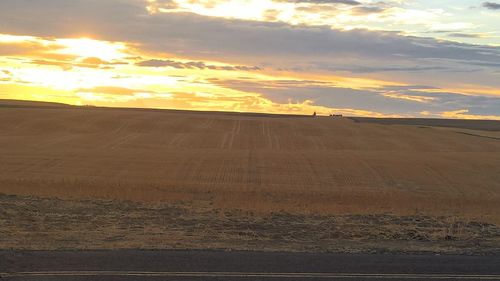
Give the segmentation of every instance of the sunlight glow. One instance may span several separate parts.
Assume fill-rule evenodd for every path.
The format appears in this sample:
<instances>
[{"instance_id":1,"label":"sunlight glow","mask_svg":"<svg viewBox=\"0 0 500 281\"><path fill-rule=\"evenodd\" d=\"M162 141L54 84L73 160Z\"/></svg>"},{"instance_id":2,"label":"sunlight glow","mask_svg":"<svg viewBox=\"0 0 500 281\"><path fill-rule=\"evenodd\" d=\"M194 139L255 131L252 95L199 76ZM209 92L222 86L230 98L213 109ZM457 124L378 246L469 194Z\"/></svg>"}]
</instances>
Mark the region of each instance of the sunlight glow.
<instances>
[{"instance_id":1,"label":"sunlight glow","mask_svg":"<svg viewBox=\"0 0 500 281\"><path fill-rule=\"evenodd\" d=\"M290 99L285 103L276 102L257 90L240 88L237 83L249 83L266 89L285 90L289 87L346 89L380 92L383 97L421 103L431 103L435 101L435 97L393 91L381 92L387 87L403 87L407 85L396 80L310 71L278 70L271 67L257 67L234 64L212 60L193 59L159 54L158 56L142 53L136 49L131 49L127 43L103 41L86 38L62 38L48 39L37 37L0 34L0 47L4 44L14 44L29 51L10 56L0 56L0 98L6 98L61 102L77 105L166 108L281 113L308 114L315 111L321 115L327 115L332 113L357 116L402 117L398 114L390 114L355 108L333 108L316 104L315 99ZM494 116L483 116L471 114L465 109L456 111L428 113L449 118L497 118ZM460 93L466 88L482 94L494 94L496 89L473 87L475 85L460 85L462 87L448 90ZM244 15L250 18L262 16L261 13L271 1L267 1L246 11ZM434 89L424 89L428 93L444 91L443 87ZM213 13L223 13L224 9L214 9ZM228 7L235 4L227 3Z\"/></svg>"},{"instance_id":2,"label":"sunlight glow","mask_svg":"<svg viewBox=\"0 0 500 281\"><path fill-rule=\"evenodd\" d=\"M348 0L160 0L78 1L77 5L41 4L27 14L20 7L31 2L11 0L13 9L2 9L0 40L0 98L30 99L100 106L139 107L311 114L314 110L319 114L342 113L347 115L394 116L419 116L461 118L496 118L500 101L499 80L500 34L496 24L499 11L478 2L472 5L466 1ZM74 19L76 26L68 25L67 19ZM109 18L101 16L113 11ZM106 13L91 13L98 9Z\"/></svg>"},{"instance_id":3,"label":"sunlight glow","mask_svg":"<svg viewBox=\"0 0 500 281\"><path fill-rule=\"evenodd\" d=\"M104 41L100 41L86 38L81 38L77 39L57 39L56 42L64 47L60 50L56 51L61 54L66 54L79 56L84 57L94 57L105 60L116 60L124 58L129 55L125 52L127 47L122 43L113 43Z\"/></svg>"},{"instance_id":4,"label":"sunlight glow","mask_svg":"<svg viewBox=\"0 0 500 281\"><path fill-rule=\"evenodd\" d=\"M30 41L35 41L36 39L36 37L28 36L19 36L15 35L3 34L0 33L0 42L3 43L16 43Z\"/></svg>"}]
</instances>

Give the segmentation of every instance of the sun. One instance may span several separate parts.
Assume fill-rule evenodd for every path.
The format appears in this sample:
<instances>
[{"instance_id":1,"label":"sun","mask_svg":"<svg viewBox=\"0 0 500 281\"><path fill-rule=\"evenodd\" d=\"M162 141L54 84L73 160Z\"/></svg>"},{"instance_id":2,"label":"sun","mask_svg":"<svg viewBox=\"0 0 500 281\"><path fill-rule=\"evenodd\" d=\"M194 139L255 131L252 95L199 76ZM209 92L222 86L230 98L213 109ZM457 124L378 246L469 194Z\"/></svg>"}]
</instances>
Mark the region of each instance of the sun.
<instances>
[{"instance_id":1,"label":"sun","mask_svg":"<svg viewBox=\"0 0 500 281\"><path fill-rule=\"evenodd\" d=\"M58 53L63 54L74 55L82 57L96 57L107 61L122 59L127 56L126 52L127 48L125 44L116 42L101 41L87 38L80 38L76 39L57 39L56 42L64 47L60 50L58 50Z\"/></svg>"}]
</instances>

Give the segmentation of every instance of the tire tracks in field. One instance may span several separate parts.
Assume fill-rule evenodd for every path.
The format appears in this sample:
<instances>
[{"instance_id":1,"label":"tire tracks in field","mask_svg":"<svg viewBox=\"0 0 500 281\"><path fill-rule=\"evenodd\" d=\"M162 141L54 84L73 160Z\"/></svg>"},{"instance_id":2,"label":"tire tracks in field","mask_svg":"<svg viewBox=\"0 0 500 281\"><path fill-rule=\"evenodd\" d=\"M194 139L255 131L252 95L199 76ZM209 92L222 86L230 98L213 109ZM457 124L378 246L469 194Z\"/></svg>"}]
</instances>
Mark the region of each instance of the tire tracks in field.
<instances>
[{"instance_id":1,"label":"tire tracks in field","mask_svg":"<svg viewBox=\"0 0 500 281\"><path fill-rule=\"evenodd\" d=\"M181 147L184 140L187 136L188 135L183 133L179 133L175 135L174 136L170 141L168 145L169 146L177 147Z\"/></svg>"},{"instance_id":2,"label":"tire tracks in field","mask_svg":"<svg viewBox=\"0 0 500 281\"><path fill-rule=\"evenodd\" d=\"M113 150L119 146L125 143L126 143L132 139L138 137L138 134L130 133L126 134L122 136L119 136L122 132L125 133L125 128L130 124L127 122L123 122L118 128L113 131L109 133L110 138L111 140L111 136L116 135L117 137L113 139L110 143L108 143L101 147L103 149L109 149Z\"/></svg>"},{"instance_id":3,"label":"tire tracks in field","mask_svg":"<svg viewBox=\"0 0 500 281\"><path fill-rule=\"evenodd\" d=\"M262 133L266 140L266 148L271 149L273 149L274 148L273 141L272 133L271 133L269 121L265 121L261 123L262 131Z\"/></svg>"},{"instance_id":4,"label":"tire tracks in field","mask_svg":"<svg viewBox=\"0 0 500 281\"><path fill-rule=\"evenodd\" d=\"M225 134L224 138L222 142L221 147L223 149L231 149L233 148L236 135L240 134L241 128L241 120L237 120L233 122L233 126L231 132Z\"/></svg>"}]
</instances>

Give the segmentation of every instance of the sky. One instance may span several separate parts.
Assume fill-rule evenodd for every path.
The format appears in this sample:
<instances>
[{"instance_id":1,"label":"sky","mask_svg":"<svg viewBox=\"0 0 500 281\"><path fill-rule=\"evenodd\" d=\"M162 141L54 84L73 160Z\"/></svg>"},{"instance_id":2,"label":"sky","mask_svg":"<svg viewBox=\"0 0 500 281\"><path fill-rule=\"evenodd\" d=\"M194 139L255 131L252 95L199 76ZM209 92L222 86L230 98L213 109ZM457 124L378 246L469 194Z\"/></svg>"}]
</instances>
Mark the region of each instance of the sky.
<instances>
[{"instance_id":1,"label":"sky","mask_svg":"<svg viewBox=\"0 0 500 281\"><path fill-rule=\"evenodd\" d=\"M464 0L424 1L384 0L81 0L0 0L0 99L15 99L57 102L80 105L302 114L341 114L353 116L500 119L500 2Z\"/></svg>"}]
</instances>

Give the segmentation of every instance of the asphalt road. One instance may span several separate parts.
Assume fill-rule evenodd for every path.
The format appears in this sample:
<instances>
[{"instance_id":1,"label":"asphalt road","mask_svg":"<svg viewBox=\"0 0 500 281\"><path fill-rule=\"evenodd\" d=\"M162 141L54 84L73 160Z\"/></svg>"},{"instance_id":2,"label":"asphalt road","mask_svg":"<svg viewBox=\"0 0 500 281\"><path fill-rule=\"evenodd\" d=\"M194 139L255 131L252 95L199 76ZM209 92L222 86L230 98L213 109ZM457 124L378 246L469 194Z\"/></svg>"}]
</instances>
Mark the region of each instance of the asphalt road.
<instances>
[{"instance_id":1,"label":"asphalt road","mask_svg":"<svg viewBox=\"0 0 500 281\"><path fill-rule=\"evenodd\" d=\"M160 280L243 280L247 281L262 280L500 280L500 256L454 256L381 254L377 255L355 254L272 253L250 252L198 251L121 251L0 251L0 269L2 280L50 281L85 280L127 281Z\"/></svg>"}]
</instances>

